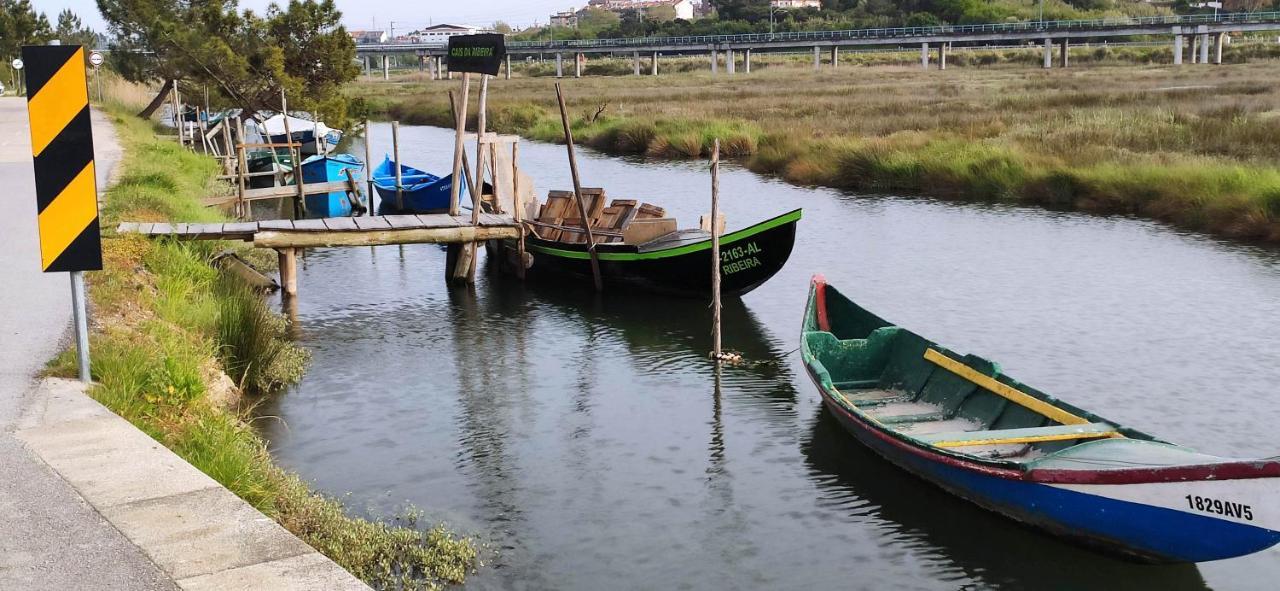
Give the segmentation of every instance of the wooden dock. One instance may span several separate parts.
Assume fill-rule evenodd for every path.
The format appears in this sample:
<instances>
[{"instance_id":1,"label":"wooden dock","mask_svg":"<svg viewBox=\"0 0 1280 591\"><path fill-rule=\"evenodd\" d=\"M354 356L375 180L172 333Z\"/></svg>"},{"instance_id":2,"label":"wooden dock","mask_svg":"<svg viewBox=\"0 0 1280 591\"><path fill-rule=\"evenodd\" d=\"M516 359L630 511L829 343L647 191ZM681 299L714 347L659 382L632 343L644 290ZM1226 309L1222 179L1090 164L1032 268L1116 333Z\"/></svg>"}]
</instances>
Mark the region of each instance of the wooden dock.
<instances>
[{"instance_id":1,"label":"wooden dock","mask_svg":"<svg viewBox=\"0 0 1280 591\"><path fill-rule=\"evenodd\" d=\"M492 240L522 238L521 224L510 216L481 213L473 224L471 214L453 216L446 214L398 215L217 223L159 223L125 222L117 227L117 234L137 234L155 238L166 237L187 240L238 240L250 242L254 247L275 249L279 256L280 278L284 293L290 296L297 294L296 249L316 247L339 247L426 243L448 243L451 249L460 250L462 245Z\"/></svg>"},{"instance_id":2,"label":"wooden dock","mask_svg":"<svg viewBox=\"0 0 1280 591\"><path fill-rule=\"evenodd\" d=\"M188 240L243 240L262 248L297 248L339 246L366 246L420 243L466 243L496 239L519 239L521 232L520 225L510 216L481 213L477 224L472 224L470 214L454 216L445 214L373 216L291 220L273 220L203 224L199 223L150 223L124 222L117 229L118 234L140 234L152 237L169 237Z\"/></svg>"}]
</instances>

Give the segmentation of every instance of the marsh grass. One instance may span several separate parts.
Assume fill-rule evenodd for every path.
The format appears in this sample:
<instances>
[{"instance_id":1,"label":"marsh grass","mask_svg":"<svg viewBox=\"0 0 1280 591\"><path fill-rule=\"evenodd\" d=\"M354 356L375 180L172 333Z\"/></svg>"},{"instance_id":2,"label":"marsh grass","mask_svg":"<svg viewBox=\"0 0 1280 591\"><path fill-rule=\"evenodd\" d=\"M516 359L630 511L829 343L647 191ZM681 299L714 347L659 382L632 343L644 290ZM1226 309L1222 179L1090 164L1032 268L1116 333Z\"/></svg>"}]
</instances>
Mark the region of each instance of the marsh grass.
<instances>
[{"instance_id":1,"label":"marsh grass","mask_svg":"<svg viewBox=\"0 0 1280 591\"><path fill-rule=\"evenodd\" d=\"M1274 210L1280 183L1280 60L1280 45L1241 43L1229 45L1223 59L1236 65L1160 66L1171 57L1167 47L1075 47L1070 69L1039 70L1040 49L953 51L947 71L921 71L918 51L900 55L909 65L892 65L893 54L842 54L840 69L813 72L810 55L757 57L770 66L748 75L711 75L705 58L697 72L673 75L592 77L564 80L575 139L598 150L663 158L705 158L714 138L754 171L775 174L795 183L856 189L916 192L949 199L1014 201L1106 213L1131 213L1171 222L1183 228L1248 240L1280 241L1280 219ZM538 140L560 142L563 136L550 78L519 77L495 81L490 97L490 128ZM353 90L385 117L412 123L451 126L443 95L457 84L418 78L359 83Z\"/></svg>"},{"instance_id":2,"label":"marsh grass","mask_svg":"<svg viewBox=\"0 0 1280 591\"><path fill-rule=\"evenodd\" d=\"M475 544L440 527L423 528L416 512L380 521L350 516L340 501L313 492L304 481L273 464L264 442L251 426L253 397L228 405L220 374L224 370L250 395L269 392L299 379L307 354L286 338L284 320L268 308L261 297L236 278L222 274L209 264L215 253L226 245L112 236L109 230L103 244L105 270L89 274L94 324L91 333L93 389L92 396L367 583L379 589L421 589L461 582L478 563ZM213 163L157 138L151 125L115 110L117 128L126 150L121 182L108 191L102 226L109 229L122 220L214 221L218 216L197 205L217 172ZM51 364L52 373L74 375L74 354L67 351Z\"/></svg>"}]
</instances>

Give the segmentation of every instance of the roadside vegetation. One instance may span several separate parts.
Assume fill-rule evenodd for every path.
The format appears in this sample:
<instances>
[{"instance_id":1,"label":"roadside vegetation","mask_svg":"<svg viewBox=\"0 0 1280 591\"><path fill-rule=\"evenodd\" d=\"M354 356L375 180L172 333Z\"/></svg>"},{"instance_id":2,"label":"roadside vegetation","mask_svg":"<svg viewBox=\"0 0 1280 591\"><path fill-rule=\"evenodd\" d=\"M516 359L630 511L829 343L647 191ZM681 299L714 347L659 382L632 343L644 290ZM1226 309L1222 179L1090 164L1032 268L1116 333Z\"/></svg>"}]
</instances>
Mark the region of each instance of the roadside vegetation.
<instances>
[{"instance_id":1,"label":"roadside vegetation","mask_svg":"<svg viewBox=\"0 0 1280 591\"><path fill-rule=\"evenodd\" d=\"M701 72L681 75L592 77L564 80L576 139L604 152L664 158L705 158L714 138L753 171L778 175L794 183L868 191L906 192L954 200L1005 201L1103 213L1132 214L1170 222L1179 227L1244 240L1280 242L1280 83L1280 62L1264 58L1276 53L1275 46L1237 43L1228 55L1236 65L1169 67L1086 63L1087 56L1119 51L1111 48L1076 48L1071 69L1043 70L1025 65L922 71L917 60L912 66L850 67L843 56L837 71L775 61L750 75L710 75L706 60L700 60ZM552 79L518 78L493 82L488 128L545 141L563 141ZM371 112L406 123L452 126L445 92L458 84L411 75L388 83L371 78L353 87ZM964 60L956 51L948 66Z\"/></svg>"},{"instance_id":2,"label":"roadside vegetation","mask_svg":"<svg viewBox=\"0 0 1280 591\"><path fill-rule=\"evenodd\" d=\"M219 272L210 262L229 243L183 242L114 235L112 229L122 221L215 222L222 215L199 205L198 198L215 189L216 162L158 137L152 123L128 115L137 104L117 100L110 108L125 151L118 182L108 191L102 217L105 270L88 274L92 307L92 396L373 587L383 589L421 589L462 582L477 565L476 545L440 527L422 528L414 511L385 522L350 516L339 501L312 491L303 480L273 464L264 442L251 426L251 408L259 397L298 380L307 362L307 353L287 339L285 321L239 278ZM74 376L74 355L67 352L53 363L53 372ZM263 266L271 262L246 250L240 254Z\"/></svg>"}]
</instances>

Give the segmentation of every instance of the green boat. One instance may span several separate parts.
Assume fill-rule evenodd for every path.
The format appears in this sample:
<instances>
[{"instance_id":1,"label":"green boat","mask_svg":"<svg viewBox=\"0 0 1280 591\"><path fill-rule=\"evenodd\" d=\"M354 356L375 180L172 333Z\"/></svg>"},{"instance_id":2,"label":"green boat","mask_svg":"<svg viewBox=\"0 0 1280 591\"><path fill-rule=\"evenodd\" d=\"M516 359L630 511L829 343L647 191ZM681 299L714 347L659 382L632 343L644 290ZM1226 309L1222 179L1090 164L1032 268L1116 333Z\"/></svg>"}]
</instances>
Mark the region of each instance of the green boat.
<instances>
[{"instance_id":1,"label":"green boat","mask_svg":"<svg viewBox=\"0 0 1280 591\"><path fill-rule=\"evenodd\" d=\"M826 406L853 437L894 464L977 505L1063 537L1130 558L1165 563L1218 560L1261 551L1280 542L1280 458L1254 459L1222 458L1173 445L1065 403L1004 375L997 364L977 356L959 354L887 321L854 303L817 276L813 279L805 315L801 348L804 363Z\"/></svg>"}]
</instances>

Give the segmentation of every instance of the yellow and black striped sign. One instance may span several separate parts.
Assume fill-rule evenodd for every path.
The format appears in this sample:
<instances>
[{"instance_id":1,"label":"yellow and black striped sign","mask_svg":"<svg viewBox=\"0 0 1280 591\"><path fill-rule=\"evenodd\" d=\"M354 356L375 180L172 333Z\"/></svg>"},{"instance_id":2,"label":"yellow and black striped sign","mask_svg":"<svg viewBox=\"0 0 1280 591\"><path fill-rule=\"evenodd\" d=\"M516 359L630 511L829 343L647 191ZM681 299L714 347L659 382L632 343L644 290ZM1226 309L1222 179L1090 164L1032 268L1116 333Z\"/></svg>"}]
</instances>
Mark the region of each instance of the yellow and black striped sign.
<instances>
[{"instance_id":1,"label":"yellow and black striped sign","mask_svg":"<svg viewBox=\"0 0 1280 591\"><path fill-rule=\"evenodd\" d=\"M22 53L28 96L28 108L35 173L38 219L42 265L45 272L102 270L102 261L92 134L84 53L82 46L23 46Z\"/></svg>"}]
</instances>

